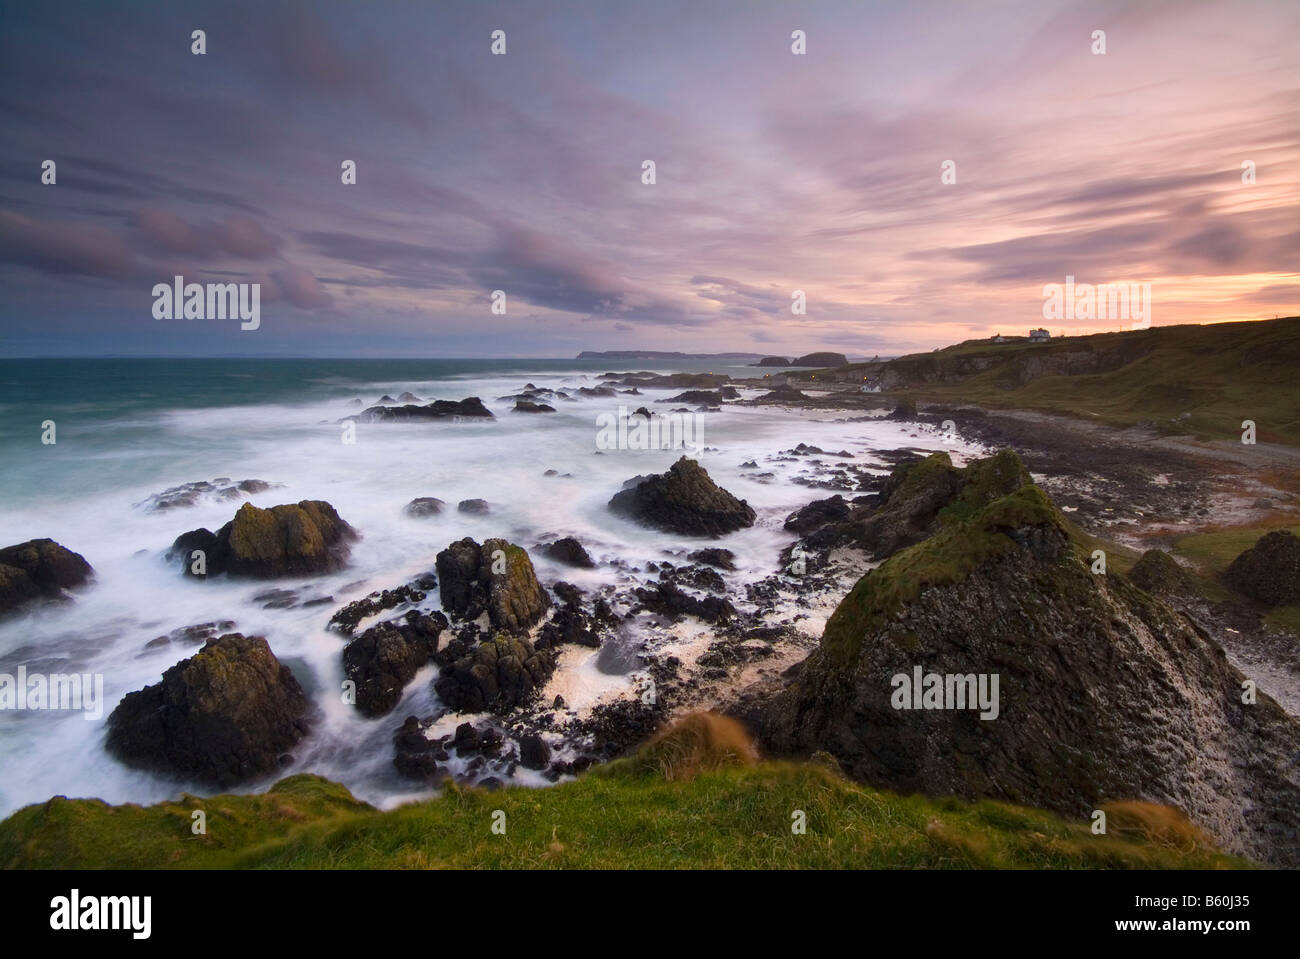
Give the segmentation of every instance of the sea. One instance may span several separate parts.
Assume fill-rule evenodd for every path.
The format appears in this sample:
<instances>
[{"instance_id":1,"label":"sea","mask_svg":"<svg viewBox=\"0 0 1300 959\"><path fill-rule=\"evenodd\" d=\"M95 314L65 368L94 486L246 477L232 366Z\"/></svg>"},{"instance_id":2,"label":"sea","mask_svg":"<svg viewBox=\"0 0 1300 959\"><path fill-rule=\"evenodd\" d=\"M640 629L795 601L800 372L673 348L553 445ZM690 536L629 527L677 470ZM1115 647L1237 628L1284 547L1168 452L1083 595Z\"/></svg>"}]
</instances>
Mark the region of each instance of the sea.
<instances>
[{"instance_id":1,"label":"sea","mask_svg":"<svg viewBox=\"0 0 1300 959\"><path fill-rule=\"evenodd\" d=\"M610 512L608 502L630 477L666 470L684 450L600 449L601 416L644 405L662 410L677 390L642 389L643 396L579 397L607 371L712 372L750 378L764 371L677 360L670 367L601 360L303 359L0 359L0 546L48 537L87 558L96 576L68 602L38 604L0 621L0 673L74 673L102 676L105 703L98 719L74 710L0 710L0 816L55 795L147 803L209 789L121 765L104 748L107 716L124 694L152 683L196 647L151 641L189 626L232 620L240 633L265 636L277 657L291 668L318 708L313 729L278 775L240 789L254 792L283 775L310 771L344 783L363 799L386 807L422 794L393 770L392 733L405 716L438 713L432 665L409 685L396 711L377 719L362 718L341 696L343 637L325 628L333 610L374 590L400 585L433 568L436 554L461 537L503 537L528 548L544 585L563 579L587 590L628 579L629 571L703 545L722 545L736 553L738 570L727 577L739 605L745 584L777 573L780 551L796 538L781 527L789 512L830 493L802 484L803 466L777 455L799 443L852 452L857 462L887 470L871 452L906 447L968 452L915 425L830 411L731 405L702 415L703 431L692 451L716 482L756 508L757 524L712 543L646 529ZM218 529L245 500L264 507L307 499L327 500L361 534L343 571L310 579L268 582L185 579L164 554L177 535L199 527ZM560 692L578 712L632 692L637 672L628 659L566 648L545 698ZM407 391L428 400L479 397L496 416L490 420L358 424L353 443L344 442L341 421L380 399ZM275 486L239 500L201 499L193 506L151 511L149 498L173 486L217 479L259 479ZM595 570L574 570L540 556L533 547L565 535L579 538L597 562ZM552 414L515 414L511 396L528 384L571 393ZM278 609L256 598L271 588L290 588L327 603ZM437 517L414 518L403 511L412 498L432 496L449 504ZM471 516L454 508L461 499L486 499L490 513Z\"/></svg>"}]
</instances>

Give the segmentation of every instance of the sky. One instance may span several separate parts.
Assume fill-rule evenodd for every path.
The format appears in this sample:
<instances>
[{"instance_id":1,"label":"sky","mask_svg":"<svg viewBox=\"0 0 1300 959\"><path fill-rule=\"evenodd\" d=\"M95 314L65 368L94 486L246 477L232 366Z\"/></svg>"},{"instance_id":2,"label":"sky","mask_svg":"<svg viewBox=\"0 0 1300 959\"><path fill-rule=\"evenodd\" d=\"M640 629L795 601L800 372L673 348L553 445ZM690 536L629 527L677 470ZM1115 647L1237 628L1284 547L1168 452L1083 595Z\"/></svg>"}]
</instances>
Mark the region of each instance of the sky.
<instances>
[{"instance_id":1,"label":"sky","mask_svg":"<svg viewBox=\"0 0 1300 959\"><path fill-rule=\"evenodd\" d=\"M167 355L566 357L584 350L740 351L791 356L815 350L889 356L1042 325L1047 283L1150 283L1153 325L1255 319L1300 312L1300 2L929 2L493 2L21 3L0 0L0 356ZM153 288L179 274L189 283L258 283L262 315L256 331L224 319L155 319ZM1127 317L1065 317L1047 324L1054 334L1129 329ZM491 52L495 30L505 31L505 55ZM343 183L343 161L356 163L356 183ZM193 30L204 30L205 53L193 53ZM54 183L42 183L44 161L54 160Z\"/></svg>"}]
</instances>

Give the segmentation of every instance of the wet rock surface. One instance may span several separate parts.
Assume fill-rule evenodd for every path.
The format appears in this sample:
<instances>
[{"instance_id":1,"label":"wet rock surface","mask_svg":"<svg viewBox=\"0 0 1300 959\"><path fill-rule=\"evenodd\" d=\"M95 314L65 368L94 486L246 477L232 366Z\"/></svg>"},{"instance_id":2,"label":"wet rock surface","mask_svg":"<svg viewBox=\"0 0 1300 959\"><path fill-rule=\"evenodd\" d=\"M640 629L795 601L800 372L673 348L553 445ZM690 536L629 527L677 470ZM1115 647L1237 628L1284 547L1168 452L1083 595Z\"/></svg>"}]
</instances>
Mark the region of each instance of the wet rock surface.
<instances>
[{"instance_id":1,"label":"wet rock surface","mask_svg":"<svg viewBox=\"0 0 1300 959\"><path fill-rule=\"evenodd\" d=\"M1241 593L1268 606L1274 606L1300 603L1300 539L1288 530L1279 530L1264 535L1251 547L1235 558L1225 573L1225 580Z\"/></svg>"},{"instance_id":2,"label":"wet rock surface","mask_svg":"<svg viewBox=\"0 0 1300 959\"><path fill-rule=\"evenodd\" d=\"M233 633L208 641L197 654L169 668L158 683L127 695L108 717L107 749L129 764L224 788L272 772L283 765L286 751L294 747L307 732L308 699L288 668L278 662L264 638Z\"/></svg>"},{"instance_id":3,"label":"wet rock surface","mask_svg":"<svg viewBox=\"0 0 1300 959\"><path fill-rule=\"evenodd\" d=\"M837 607L814 654L780 685L771 685L736 710L760 729L767 748L784 755L828 751L856 778L891 790L1003 799L1083 818L1104 801L1137 798L1178 806L1228 848L1276 865L1300 861L1293 838L1300 827L1300 773L1293 760L1300 724L1265 695L1250 706L1242 702L1243 675L1229 664L1221 648L1187 618L1117 574L1093 574L1054 506L1035 487L1027 486L971 511L953 512L935 533L869 572ZM900 708L923 701L898 696L919 669L929 675L999 677L996 718L982 719L979 708Z\"/></svg>"},{"instance_id":4,"label":"wet rock surface","mask_svg":"<svg viewBox=\"0 0 1300 959\"><path fill-rule=\"evenodd\" d=\"M359 535L326 501L303 500L298 503L261 509L250 504L241 505L233 520L214 533L206 529L194 530L177 538L167 555L174 561L179 561L186 576L209 576L221 574L262 579L332 572L343 567L350 552L350 545ZM202 552L202 573L196 571L195 550Z\"/></svg>"},{"instance_id":5,"label":"wet rock surface","mask_svg":"<svg viewBox=\"0 0 1300 959\"><path fill-rule=\"evenodd\" d=\"M423 405L408 404L397 406L380 405L366 409L355 417L358 422L365 423L408 421L453 420L457 418L477 418L490 419L495 417L479 397L469 397L458 401L439 400Z\"/></svg>"},{"instance_id":6,"label":"wet rock surface","mask_svg":"<svg viewBox=\"0 0 1300 959\"><path fill-rule=\"evenodd\" d=\"M421 668L434 661L442 632L450 625L442 612L426 613L411 611L401 618L378 624L368 629L344 648L342 658L345 675L355 684L355 705L364 716L379 716L391 711L399 702L405 688Z\"/></svg>"},{"instance_id":7,"label":"wet rock surface","mask_svg":"<svg viewBox=\"0 0 1300 959\"><path fill-rule=\"evenodd\" d=\"M93 569L83 556L65 548L51 539L36 539L0 549L0 615L13 611L26 604L39 599L62 599L65 595L64 590L86 585L93 577Z\"/></svg>"},{"instance_id":8,"label":"wet rock surface","mask_svg":"<svg viewBox=\"0 0 1300 959\"><path fill-rule=\"evenodd\" d=\"M753 509L746 503L715 484L698 462L682 457L666 473L650 476L615 494L609 504L611 510L649 527L692 535L716 537L753 525L756 517Z\"/></svg>"},{"instance_id":9,"label":"wet rock surface","mask_svg":"<svg viewBox=\"0 0 1300 959\"><path fill-rule=\"evenodd\" d=\"M550 601L537 579L531 561L523 548L501 539L488 539L482 545L467 537L452 544L437 555L436 562L443 609L454 618L473 621L486 612L493 629L513 635L524 634L543 617L550 605Z\"/></svg>"}]
</instances>

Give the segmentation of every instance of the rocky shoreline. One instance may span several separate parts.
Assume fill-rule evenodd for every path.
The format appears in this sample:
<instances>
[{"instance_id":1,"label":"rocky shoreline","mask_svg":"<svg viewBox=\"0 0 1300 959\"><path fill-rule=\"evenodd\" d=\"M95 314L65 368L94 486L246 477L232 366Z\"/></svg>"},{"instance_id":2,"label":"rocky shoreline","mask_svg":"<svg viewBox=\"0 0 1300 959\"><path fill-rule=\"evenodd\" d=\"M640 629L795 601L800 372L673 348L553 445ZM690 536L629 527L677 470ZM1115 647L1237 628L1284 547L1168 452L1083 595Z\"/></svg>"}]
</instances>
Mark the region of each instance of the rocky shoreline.
<instances>
[{"instance_id":1,"label":"rocky shoreline","mask_svg":"<svg viewBox=\"0 0 1300 959\"><path fill-rule=\"evenodd\" d=\"M256 596L270 608L331 606L347 705L392 729L392 769L420 789L452 781L496 789L526 772L554 783L626 753L684 711L710 707L742 717L774 755L831 754L856 778L883 788L1003 799L1077 815L1104 801L1139 798L1179 805L1227 847L1266 862L1295 863L1300 789L1284 758L1296 740L1297 637L1267 620L1268 608L1295 602L1297 567L1290 535L1277 533L1235 564L1228 594L1214 595L1160 548L1210 526L1226 511L1237 524L1292 525L1300 513L1290 477L1300 453L1284 446L1240 451L1135 429L1121 431L1039 414L924 405L848 390L801 390L704 374L609 373L583 397L684 389L660 402L788 406L909 424L930 448L947 439L1003 451L958 467L948 455L914 447L858 453L799 442L741 465L760 484L778 476L809 489L808 501L783 520L789 540L769 575L737 584L726 536L755 523L755 511L685 455L663 474L632 477L607 503L611 515L699 543L637 568L607 557L598 563L576 537L520 545L503 538L451 541L421 575L346 603L277 587ZM225 786L256 779L293 762L290 751L310 736L316 710L262 637L239 634L233 620L192 626L154 641L204 643L154 685L126 696L109 718L108 750L128 763L186 780ZM365 535L325 501L305 500L264 509L245 503L225 526L179 534L168 555L183 577L303 578L347 568L350 546ZM862 688L862 676L901 670L907 661L963 670L973 655L1033 689L1035 706L1010 707L995 736L980 726L880 709L881 684ZM94 573L82 558L47 540L0 550L8 609L85 586ZM566 661L586 655L635 678L629 691L575 711L562 693ZM1258 719L1196 720L1195 729L1142 762L1125 753L1134 742L1153 743L1179 729L1178 713L1221 714L1242 670L1259 677ZM1154 726L1143 710L1078 714L1072 698L1051 707L1050 683L1080 687L1092 698L1134 674L1145 677L1130 698L1165 699ZM493 417L477 398L429 403L405 393L365 409L362 422ZM173 487L141 505L170 515L201 499L230 500L275 488L261 480L218 480ZM438 710L421 716L395 712L409 685L431 668ZM577 569L611 573L596 587L536 575L535 555ZM1015 646L1043 639L1050 632L1064 671L1031 679L1038 664ZM1133 555L1104 580L1090 578L1085 557L1099 542ZM903 651L902 657L858 661L835 650L846 620L856 648ZM885 589L891 604L863 618L849 609L863 589ZM529 385L512 399L521 412L568 396ZM1254 750L1249 770L1195 756L1193 745L1214 756ZM413 519L438 516L447 505L431 495L406 506ZM1062 747L1070 730L1101 727L1110 738ZM1078 766L1078 756L1115 753L1113 766ZM1181 669L1180 694L1169 700L1165 676ZM491 515L482 500L464 500L460 512ZM1152 644L1182 649L1173 659L1149 656ZM1267 797L1268 817L1248 810L1251 797Z\"/></svg>"}]
</instances>

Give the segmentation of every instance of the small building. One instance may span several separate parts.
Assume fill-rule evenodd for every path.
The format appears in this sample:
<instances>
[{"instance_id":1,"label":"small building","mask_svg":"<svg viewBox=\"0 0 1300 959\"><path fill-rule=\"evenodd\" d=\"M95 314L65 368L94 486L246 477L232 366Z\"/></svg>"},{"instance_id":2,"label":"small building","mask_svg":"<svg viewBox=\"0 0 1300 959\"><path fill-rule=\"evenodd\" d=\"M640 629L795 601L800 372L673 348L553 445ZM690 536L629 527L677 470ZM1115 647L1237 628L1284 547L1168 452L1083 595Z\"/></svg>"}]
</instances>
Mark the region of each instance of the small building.
<instances>
[{"instance_id":1,"label":"small building","mask_svg":"<svg viewBox=\"0 0 1300 959\"><path fill-rule=\"evenodd\" d=\"M996 343L1002 343L1006 342L1006 337L1005 337L999 333L991 337L991 342Z\"/></svg>"},{"instance_id":2,"label":"small building","mask_svg":"<svg viewBox=\"0 0 1300 959\"><path fill-rule=\"evenodd\" d=\"M1030 329L1029 338L1030 342L1045 342L1050 340L1051 334L1047 329L1043 328Z\"/></svg>"}]
</instances>

